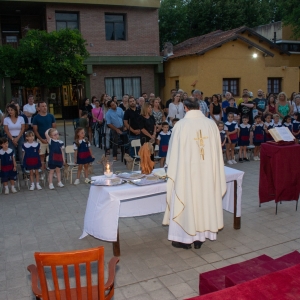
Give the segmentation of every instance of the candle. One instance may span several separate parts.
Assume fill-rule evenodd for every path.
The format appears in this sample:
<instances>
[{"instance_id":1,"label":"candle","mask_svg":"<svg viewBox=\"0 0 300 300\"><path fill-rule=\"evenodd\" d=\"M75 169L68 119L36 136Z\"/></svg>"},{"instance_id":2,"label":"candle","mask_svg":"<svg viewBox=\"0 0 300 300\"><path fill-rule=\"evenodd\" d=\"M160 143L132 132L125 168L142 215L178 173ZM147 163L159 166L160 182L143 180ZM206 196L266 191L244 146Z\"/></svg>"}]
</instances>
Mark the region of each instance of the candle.
<instances>
[{"instance_id":1,"label":"candle","mask_svg":"<svg viewBox=\"0 0 300 300\"><path fill-rule=\"evenodd\" d=\"M111 173L110 166L107 162L106 169L106 171L104 173L105 176L109 178L112 177L113 173L112 171Z\"/></svg>"}]
</instances>

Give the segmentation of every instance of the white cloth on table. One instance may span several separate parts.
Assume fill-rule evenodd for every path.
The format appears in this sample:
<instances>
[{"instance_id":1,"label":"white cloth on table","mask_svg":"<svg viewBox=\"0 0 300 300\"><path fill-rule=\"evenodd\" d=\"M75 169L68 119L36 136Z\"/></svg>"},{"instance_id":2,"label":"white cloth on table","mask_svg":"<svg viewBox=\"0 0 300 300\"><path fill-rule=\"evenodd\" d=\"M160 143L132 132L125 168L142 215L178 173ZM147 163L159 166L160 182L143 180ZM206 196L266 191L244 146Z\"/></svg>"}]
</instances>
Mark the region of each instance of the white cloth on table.
<instances>
[{"instance_id":1,"label":"white cloth on table","mask_svg":"<svg viewBox=\"0 0 300 300\"><path fill-rule=\"evenodd\" d=\"M164 212L166 207L166 183L161 183L156 185L140 186L142 187L129 184L125 184L117 186L106 187L102 186L91 186L88 199L84 221L84 226L83 233L80 238L90 235L102 240L111 241L116 241L117 237L118 223L119 217L132 217ZM225 171L227 187L227 191L223 198L223 209L233 213L234 211L233 197L234 193L234 180L237 180L237 217L241 217L241 207L242 183L244 172L235 169L224 167ZM161 169L155 169L154 172L159 172ZM92 181L100 177L92 177Z\"/></svg>"}]
</instances>

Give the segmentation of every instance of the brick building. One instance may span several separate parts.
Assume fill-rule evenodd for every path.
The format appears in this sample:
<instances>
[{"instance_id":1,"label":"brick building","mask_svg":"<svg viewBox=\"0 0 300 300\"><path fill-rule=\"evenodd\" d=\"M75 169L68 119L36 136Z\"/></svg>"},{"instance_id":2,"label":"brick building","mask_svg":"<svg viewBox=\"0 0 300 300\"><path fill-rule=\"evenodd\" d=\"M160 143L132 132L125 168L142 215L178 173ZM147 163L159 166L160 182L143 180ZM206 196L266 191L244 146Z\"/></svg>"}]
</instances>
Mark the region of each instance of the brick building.
<instances>
[{"instance_id":1,"label":"brick building","mask_svg":"<svg viewBox=\"0 0 300 300\"><path fill-rule=\"evenodd\" d=\"M136 98L143 92L159 92L159 77L163 70L163 65L159 50L158 8L160 4L159 0L64 0L16 1L0 1L0 31L2 44L10 44L16 46L28 29L41 29L49 32L63 28L71 28L78 29L87 43L87 49L91 56L85 61L86 69L86 77L85 82L79 83L72 82L69 86L64 86L55 90L49 90L48 100L52 110L57 117L75 117L83 97L100 96L104 93L116 95L119 100L124 93L133 94ZM26 103L28 94L33 93L38 101L40 96L39 87L29 89L21 86L17 79L2 78L4 88L0 93L0 103L1 107L13 97L22 104Z\"/></svg>"}]
</instances>

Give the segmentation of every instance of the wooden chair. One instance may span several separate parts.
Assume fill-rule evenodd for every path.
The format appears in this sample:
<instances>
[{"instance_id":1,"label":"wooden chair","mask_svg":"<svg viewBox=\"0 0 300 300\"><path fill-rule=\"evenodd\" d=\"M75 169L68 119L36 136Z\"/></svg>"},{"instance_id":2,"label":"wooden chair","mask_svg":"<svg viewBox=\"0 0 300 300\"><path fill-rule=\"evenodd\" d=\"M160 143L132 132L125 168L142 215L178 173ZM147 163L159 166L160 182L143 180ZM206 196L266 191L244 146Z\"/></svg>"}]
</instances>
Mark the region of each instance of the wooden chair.
<instances>
[{"instance_id":1,"label":"wooden chair","mask_svg":"<svg viewBox=\"0 0 300 300\"><path fill-rule=\"evenodd\" d=\"M32 290L37 299L48 300L108 300L112 298L114 294L114 282L116 265L119 261L119 257L114 257L109 261L108 268L108 280L104 285L104 247L65 252L53 252L47 253L35 252L36 265L29 265L27 268L31 274ZM92 262L97 262L97 268L97 281L97 285L92 285ZM70 280L75 283L75 287L70 287ZM73 267L74 272L74 276L70 276ZM81 284L86 278L86 285Z\"/></svg>"}]
</instances>

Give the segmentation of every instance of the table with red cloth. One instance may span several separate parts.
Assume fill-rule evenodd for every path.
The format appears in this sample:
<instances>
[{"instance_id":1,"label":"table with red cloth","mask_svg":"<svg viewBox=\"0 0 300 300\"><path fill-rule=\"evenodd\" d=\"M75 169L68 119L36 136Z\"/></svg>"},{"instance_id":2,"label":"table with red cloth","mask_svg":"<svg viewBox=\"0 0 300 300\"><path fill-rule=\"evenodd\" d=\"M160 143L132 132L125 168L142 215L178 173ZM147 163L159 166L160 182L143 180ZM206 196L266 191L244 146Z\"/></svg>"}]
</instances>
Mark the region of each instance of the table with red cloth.
<instances>
[{"instance_id":1,"label":"table with red cloth","mask_svg":"<svg viewBox=\"0 0 300 300\"><path fill-rule=\"evenodd\" d=\"M261 145L260 156L260 166L259 189L259 203L262 203L275 200L275 202L293 200L298 201L300 190L300 168L298 163L300 156L300 144L286 145L283 146L275 144L264 143Z\"/></svg>"}]
</instances>

